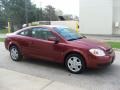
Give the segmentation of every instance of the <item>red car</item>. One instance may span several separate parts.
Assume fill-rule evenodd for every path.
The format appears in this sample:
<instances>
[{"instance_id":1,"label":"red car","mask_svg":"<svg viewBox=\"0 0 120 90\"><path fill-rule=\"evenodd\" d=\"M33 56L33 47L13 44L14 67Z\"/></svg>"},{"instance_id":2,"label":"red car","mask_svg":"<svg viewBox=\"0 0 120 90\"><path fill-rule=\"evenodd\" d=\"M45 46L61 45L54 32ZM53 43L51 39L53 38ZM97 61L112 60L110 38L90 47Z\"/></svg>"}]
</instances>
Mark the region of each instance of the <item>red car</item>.
<instances>
[{"instance_id":1,"label":"red car","mask_svg":"<svg viewBox=\"0 0 120 90\"><path fill-rule=\"evenodd\" d=\"M22 60L23 57L39 58L40 59L47 60L60 63L65 64L68 70L73 73L80 73L86 69L84 68L98 68L100 67L109 65L113 63L115 56L115 54L112 48L108 44L98 41L86 38L70 29L68 27L60 26L44 25L46 26L37 26L24 28L13 33L7 35L5 41L5 47L10 51L10 55L12 59L12 60L17 61Z\"/></svg>"}]
</instances>

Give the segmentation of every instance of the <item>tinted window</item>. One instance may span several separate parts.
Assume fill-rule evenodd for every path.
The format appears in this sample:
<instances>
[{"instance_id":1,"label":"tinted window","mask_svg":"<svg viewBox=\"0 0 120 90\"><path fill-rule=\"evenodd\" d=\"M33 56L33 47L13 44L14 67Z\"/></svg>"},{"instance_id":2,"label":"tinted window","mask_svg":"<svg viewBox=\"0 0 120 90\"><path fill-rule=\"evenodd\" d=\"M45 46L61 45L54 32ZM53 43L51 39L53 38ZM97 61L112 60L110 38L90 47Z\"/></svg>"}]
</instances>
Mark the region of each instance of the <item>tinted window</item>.
<instances>
[{"instance_id":1,"label":"tinted window","mask_svg":"<svg viewBox=\"0 0 120 90\"><path fill-rule=\"evenodd\" d=\"M48 40L48 37L55 37L50 30L49 32L48 29L44 28L33 28L32 31L32 37L40 39Z\"/></svg>"}]
</instances>

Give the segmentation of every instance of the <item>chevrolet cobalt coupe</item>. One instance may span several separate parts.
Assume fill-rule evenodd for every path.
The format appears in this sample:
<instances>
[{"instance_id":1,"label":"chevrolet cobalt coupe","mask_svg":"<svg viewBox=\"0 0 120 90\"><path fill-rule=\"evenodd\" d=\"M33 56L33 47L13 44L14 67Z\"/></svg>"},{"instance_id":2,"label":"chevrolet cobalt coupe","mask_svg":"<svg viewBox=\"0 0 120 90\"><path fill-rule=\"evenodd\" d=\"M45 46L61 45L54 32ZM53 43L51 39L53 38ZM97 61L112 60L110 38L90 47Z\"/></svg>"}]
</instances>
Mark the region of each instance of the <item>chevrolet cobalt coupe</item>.
<instances>
[{"instance_id":1,"label":"chevrolet cobalt coupe","mask_svg":"<svg viewBox=\"0 0 120 90\"><path fill-rule=\"evenodd\" d=\"M80 73L86 69L84 68L97 68L105 66L107 66L113 63L115 56L115 54L112 48L107 44L99 41L86 38L67 27L62 26L58 26L47 25L43 26L35 26L24 28L13 33L9 34L6 35L5 44L6 49L10 51L11 60L18 61L22 60L23 57L28 57L41 59L59 63L64 64L69 71L73 73Z\"/></svg>"}]
</instances>

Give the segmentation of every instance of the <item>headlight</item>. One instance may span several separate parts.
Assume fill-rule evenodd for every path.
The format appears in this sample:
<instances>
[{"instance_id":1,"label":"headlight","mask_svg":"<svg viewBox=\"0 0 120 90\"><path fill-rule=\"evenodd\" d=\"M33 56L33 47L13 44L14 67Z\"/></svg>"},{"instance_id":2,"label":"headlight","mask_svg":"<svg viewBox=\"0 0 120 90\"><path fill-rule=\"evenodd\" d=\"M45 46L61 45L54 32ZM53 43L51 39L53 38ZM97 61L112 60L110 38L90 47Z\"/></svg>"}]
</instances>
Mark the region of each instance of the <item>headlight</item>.
<instances>
[{"instance_id":1,"label":"headlight","mask_svg":"<svg viewBox=\"0 0 120 90\"><path fill-rule=\"evenodd\" d=\"M89 52L94 55L97 56L105 56L105 52L103 50L99 49L90 49Z\"/></svg>"}]
</instances>

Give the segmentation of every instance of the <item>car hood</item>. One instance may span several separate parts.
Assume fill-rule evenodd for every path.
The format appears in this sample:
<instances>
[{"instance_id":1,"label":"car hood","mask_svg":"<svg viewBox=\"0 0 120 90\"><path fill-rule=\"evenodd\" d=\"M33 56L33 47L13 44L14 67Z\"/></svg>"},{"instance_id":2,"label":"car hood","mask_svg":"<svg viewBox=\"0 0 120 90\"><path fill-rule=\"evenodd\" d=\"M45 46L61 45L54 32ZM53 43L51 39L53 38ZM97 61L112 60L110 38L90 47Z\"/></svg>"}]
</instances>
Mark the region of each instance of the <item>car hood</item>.
<instances>
[{"instance_id":1,"label":"car hood","mask_svg":"<svg viewBox=\"0 0 120 90\"><path fill-rule=\"evenodd\" d=\"M82 39L71 41L72 43L78 46L82 46L80 45L85 46L87 46L89 48L100 48L104 50L107 50L111 48L111 46L104 42L92 39L84 38Z\"/></svg>"}]
</instances>

